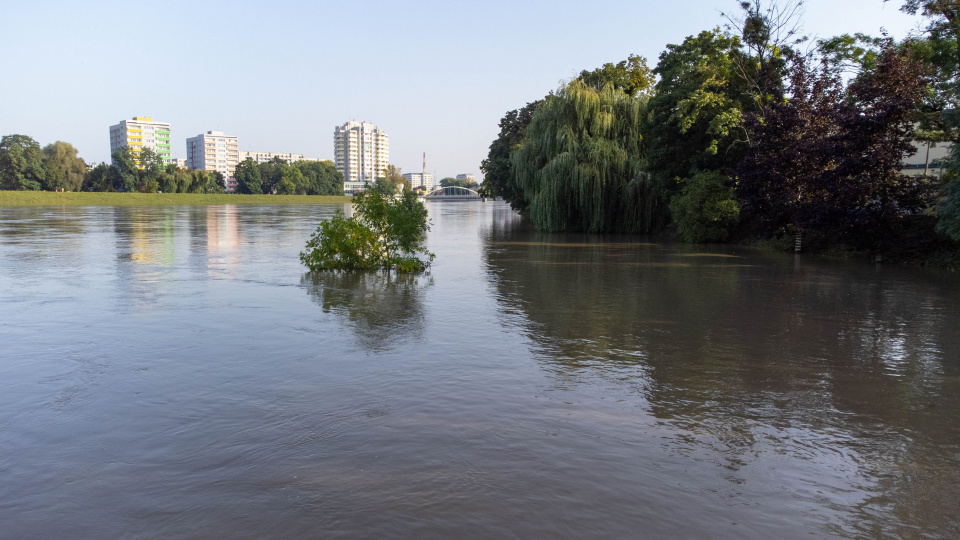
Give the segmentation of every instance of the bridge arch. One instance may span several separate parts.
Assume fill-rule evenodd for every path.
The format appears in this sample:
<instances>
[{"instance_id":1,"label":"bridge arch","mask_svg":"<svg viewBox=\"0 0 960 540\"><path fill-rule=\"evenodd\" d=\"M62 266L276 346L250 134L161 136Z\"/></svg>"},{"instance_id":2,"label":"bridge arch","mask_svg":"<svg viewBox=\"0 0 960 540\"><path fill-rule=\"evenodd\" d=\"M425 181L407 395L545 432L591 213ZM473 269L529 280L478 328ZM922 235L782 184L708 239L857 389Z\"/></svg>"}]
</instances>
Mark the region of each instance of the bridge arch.
<instances>
[{"instance_id":1,"label":"bridge arch","mask_svg":"<svg viewBox=\"0 0 960 540\"><path fill-rule=\"evenodd\" d=\"M481 197L478 192L468 188L457 186L449 186L436 189L426 194L424 199L433 200L443 199L452 200L465 200L480 199Z\"/></svg>"}]
</instances>

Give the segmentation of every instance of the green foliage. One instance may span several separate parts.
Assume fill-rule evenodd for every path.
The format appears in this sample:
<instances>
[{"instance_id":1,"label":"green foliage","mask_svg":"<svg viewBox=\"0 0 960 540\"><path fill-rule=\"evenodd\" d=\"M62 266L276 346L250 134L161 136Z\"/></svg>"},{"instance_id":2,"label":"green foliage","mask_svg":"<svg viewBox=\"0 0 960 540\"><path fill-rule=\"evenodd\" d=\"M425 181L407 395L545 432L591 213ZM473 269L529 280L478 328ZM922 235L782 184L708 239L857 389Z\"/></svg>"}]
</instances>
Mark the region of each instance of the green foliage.
<instances>
[{"instance_id":1,"label":"green foliage","mask_svg":"<svg viewBox=\"0 0 960 540\"><path fill-rule=\"evenodd\" d=\"M343 174L337 171L333 162L325 160L323 161L298 161L293 165L302 173L303 183L298 190L298 194L309 195L343 195Z\"/></svg>"},{"instance_id":2,"label":"green foliage","mask_svg":"<svg viewBox=\"0 0 960 540\"><path fill-rule=\"evenodd\" d=\"M269 162L258 164L249 158L237 165L234 175L237 181L237 192L245 194L267 194L271 193L305 195L343 195L343 177L331 161L299 161L289 165L279 157Z\"/></svg>"},{"instance_id":3,"label":"green foliage","mask_svg":"<svg viewBox=\"0 0 960 540\"><path fill-rule=\"evenodd\" d=\"M120 147L111 154L112 162L111 167L114 171L112 176L113 182L113 191L124 192L136 191L139 181L139 170L133 155L127 147Z\"/></svg>"},{"instance_id":4,"label":"green foliage","mask_svg":"<svg viewBox=\"0 0 960 540\"><path fill-rule=\"evenodd\" d=\"M25 135L14 134L4 136L0 141L0 189L9 190L40 190L45 179L45 172L43 166L44 155L36 141Z\"/></svg>"},{"instance_id":5,"label":"green foliage","mask_svg":"<svg viewBox=\"0 0 960 540\"><path fill-rule=\"evenodd\" d=\"M388 165L385 172L385 176L377 179L375 185L375 189L385 196L391 197L401 192L410 190L410 185L408 181L402 177L401 169L393 165Z\"/></svg>"},{"instance_id":6,"label":"green foliage","mask_svg":"<svg viewBox=\"0 0 960 540\"><path fill-rule=\"evenodd\" d=\"M845 34L831 38L818 40L817 47L819 54L827 64L837 71L859 73L865 70L871 70L876 68L879 53L883 42L882 38L873 37L862 33L856 33L852 35Z\"/></svg>"},{"instance_id":7,"label":"green foliage","mask_svg":"<svg viewBox=\"0 0 960 540\"><path fill-rule=\"evenodd\" d=\"M524 108L508 111L499 123L500 131L497 139L491 143L487 158L483 160L480 167L484 175L481 189L486 196L495 197L501 197L510 204L513 209L524 210L530 205L517 185L510 159L510 153L516 149L525 138L525 131L532 119L534 110L542 101L528 103Z\"/></svg>"},{"instance_id":8,"label":"green foliage","mask_svg":"<svg viewBox=\"0 0 960 540\"><path fill-rule=\"evenodd\" d=\"M58 141L43 148L43 165L45 172L43 188L47 190L58 190L77 191L81 189L87 170L85 162L77 156L78 152L70 143Z\"/></svg>"},{"instance_id":9,"label":"green foliage","mask_svg":"<svg viewBox=\"0 0 960 540\"><path fill-rule=\"evenodd\" d=\"M104 163L102 163L89 170L85 175L81 189L84 191L97 191L102 192L113 191L113 173L111 167Z\"/></svg>"},{"instance_id":10,"label":"green foliage","mask_svg":"<svg viewBox=\"0 0 960 540\"><path fill-rule=\"evenodd\" d=\"M529 201L530 217L537 228L546 231L628 232L650 232L662 225L666 212L661 200L653 194L648 177L642 170L643 148L641 124L646 112L646 98L632 97L608 84L600 92L576 79L546 98L534 113L522 143L510 156L516 182L523 199Z\"/></svg>"},{"instance_id":11,"label":"green foliage","mask_svg":"<svg viewBox=\"0 0 960 540\"><path fill-rule=\"evenodd\" d=\"M366 270L391 269L401 272L423 271L434 257L424 247L425 235L429 227L427 221L427 212L423 204L417 201L412 191L405 191L400 199L386 198L376 190L366 190L354 197L354 216L348 218L342 212L321 224L307 243L306 248L300 255L300 261L312 271L327 270Z\"/></svg>"},{"instance_id":12,"label":"green foliage","mask_svg":"<svg viewBox=\"0 0 960 540\"><path fill-rule=\"evenodd\" d=\"M684 241L694 243L724 241L728 239L732 228L737 225L739 218L739 206L735 198L734 190L728 178L716 172L701 172L684 182L684 186L680 194L671 200L670 207L679 235Z\"/></svg>"},{"instance_id":13,"label":"green foliage","mask_svg":"<svg viewBox=\"0 0 960 540\"><path fill-rule=\"evenodd\" d=\"M262 194L262 177L258 164L248 157L246 160L238 164L235 171L235 177L238 183L237 192L245 194Z\"/></svg>"},{"instance_id":14,"label":"green foliage","mask_svg":"<svg viewBox=\"0 0 960 540\"><path fill-rule=\"evenodd\" d=\"M474 181L463 179L464 180L459 180L455 178L448 177L441 180L439 185L442 187L462 187L470 189L476 189L479 185Z\"/></svg>"},{"instance_id":15,"label":"green foliage","mask_svg":"<svg viewBox=\"0 0 960 540\"><path fill-rule=\"evenodd\" d=\"M692 177L699 171L730 169L738 163L746 147L747 133L743 127L743 113L750 99L746 83L734 74L736 68L733 57L740 47L739 38L724 35L718 28L686 38L681 45L669 45L661 55L654 71L661 78L649 103L649 121L645 130L649 143L647 167L659 192L668 199L682 189L682 179Z\"/></svg>"},{"instance_id":16,"label":"green foliage","mask_svg":"<svg viewBox=\"0 0 960 540\"><path fill-rule=\"evenodd\" d=\"M932 80L919 115L922 131L941 133L944 140L960 143L960 3L955 0L903 0L901 10L912 15L920 14L927 19L921 38L911 44L914 57L923 61Z\"/></svg>"},{"instance_id":17,"label":"green foliage","mask_svg":"<svg viewBox=\"0 0 960 540\"><path fill-rule=\"evenodd\" d=\"M606 84L612 84L614 88L619 89L631 96L650 96L655 80L655 76L652 70L648 67L646 58L635 55L629 55L627 59L616 64L608 63L592 71L582 71L578 77L583 83L601 91Z\"/></svg>"},{"instance_id":18,"label":"green foliage","mask_svg":"<svg viewBox=\"0 0 960 540\"><path fill-rule=\"evenodd\" d=\"M960 242L960 179L955 179L945 187L945 197L938 206L939 219L936 226L937 232L945 235L956 241Z\"/></svg>"}]
</instances>

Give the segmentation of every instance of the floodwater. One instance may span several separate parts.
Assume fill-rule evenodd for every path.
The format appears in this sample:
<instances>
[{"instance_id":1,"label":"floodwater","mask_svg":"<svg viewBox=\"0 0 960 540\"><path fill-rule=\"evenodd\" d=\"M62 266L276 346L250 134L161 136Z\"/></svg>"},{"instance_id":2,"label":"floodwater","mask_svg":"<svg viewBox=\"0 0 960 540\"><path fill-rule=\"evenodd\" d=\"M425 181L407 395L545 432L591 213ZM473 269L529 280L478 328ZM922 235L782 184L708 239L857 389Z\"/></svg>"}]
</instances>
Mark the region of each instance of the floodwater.
<instances>
[{"instance_id":1,"label":"floodwater","mask_svg":"<svg viewBox=\"0 0 960 540\"><path fill-rule=\"evenodd\" d=\"M422 276L305 274L296 257L315 226L339 206L0 208L0 538L251 538L336 537L659 538L960 537L960 275L760 252L738 247L661 244L634 237L539 234L501 203L431 203L433 269Z\"/></svg>"}]
</instances>

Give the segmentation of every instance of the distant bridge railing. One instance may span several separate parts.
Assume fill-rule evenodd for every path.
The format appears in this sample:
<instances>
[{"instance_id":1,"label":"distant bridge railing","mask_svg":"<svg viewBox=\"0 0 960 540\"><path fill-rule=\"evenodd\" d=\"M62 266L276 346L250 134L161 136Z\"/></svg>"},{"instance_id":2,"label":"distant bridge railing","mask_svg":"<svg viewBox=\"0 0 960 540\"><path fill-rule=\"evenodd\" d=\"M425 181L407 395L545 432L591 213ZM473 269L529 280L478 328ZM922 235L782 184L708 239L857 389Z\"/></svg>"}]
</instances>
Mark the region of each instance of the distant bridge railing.
<instances>
[{"instance_id":1,"label":"distant bridge railing","mask_svg":"<svg viewBox=\"0 0 960 540\"><path fill-rule=\"evenodd\" d=\"M478 192L467 188L456 186L447 186L431 191L424 196L424 200L480 200L481 198Z\"/></svg>"}]
</instances>

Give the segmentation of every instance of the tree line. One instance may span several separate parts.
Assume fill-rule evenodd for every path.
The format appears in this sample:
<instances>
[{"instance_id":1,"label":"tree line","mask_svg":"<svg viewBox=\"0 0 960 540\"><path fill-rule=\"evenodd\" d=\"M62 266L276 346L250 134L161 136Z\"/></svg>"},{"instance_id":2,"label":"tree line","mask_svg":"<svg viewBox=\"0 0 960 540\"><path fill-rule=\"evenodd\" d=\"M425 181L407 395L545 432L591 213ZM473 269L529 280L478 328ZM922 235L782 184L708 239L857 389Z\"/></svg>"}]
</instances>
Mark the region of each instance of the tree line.
<instances>
[{"instance_id":1,"label":"tree line","mask_svg":"<svg viewBox=\"0 0 960 540\"><path fill-rule=\"evenodd\" d=\"M41 148L38 142L26 135L12 134L0 138L0 190L39 190L186 193L225 193L226 181L220 172L187 169L166 163L153 149L147 148L135 153L124 147L113 152L110 165L103 163L89 168L72 145L61 140ZM235 173L240 193L261 194L265 193L321 195L343 195L343 178L330 161L300 161L291 165L276 157L273 161L258 164L249 159L237 166Z\"/></svg>"},{"instance_id":2,"label":"tree line","mask_svg":"<svg viewBox=\"0 0 960 540\"><path fill-rule=\"evenodd\" d=\"M902 10L924 15L928 26L903 41L857 34L811 42L799 32L802 0L741 1L737 13L722 15L726 24L666 46L652 70L643 57L631 55L627 60L584 72L542 99L507 113L500 121L500 132L482 165L484 194L502 197L544 231L653 233L674 228L681 239L691 242L800 237L878 251L909 222L925 228L931 237L941 234L960 242L960 80L960 4L938 0L905 0ZM903 158L916 152L915 142L951 142L953 150L942 177L907 177L901 173Z\"/></svg>"},{"instance_id":3,"label":"tree line","mask_svg":"<svg viewBox=\"0 0 960 540\"><path fill-rule=\"evenodd\" d=\"M112 154L112 163L108 165L104 163L88 168L76 149L69 143L58 141L41 148L38 142L26 135L15 134L3 136L0 140L0 189L7 190L89 191L193 193L224 193L225 185L222 175L206 171L184 169L165 163L154 150L147 148L135 155L126 148L119 149Z\"/></svg>"},{"instance_id":4,"label":"tree line","mask_svg":"<svg viewBox=\"0 0 960 540\"><path fill-rule=\"evenodd\" d=\"M335 167L333 162L327 160L321 161L298 161L290 164L276 156L272 161L258 163L249 158L237 165L235 172L238 193L250 194L344 195L343 176Z\"/></svg>"}]
</instances>

